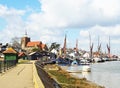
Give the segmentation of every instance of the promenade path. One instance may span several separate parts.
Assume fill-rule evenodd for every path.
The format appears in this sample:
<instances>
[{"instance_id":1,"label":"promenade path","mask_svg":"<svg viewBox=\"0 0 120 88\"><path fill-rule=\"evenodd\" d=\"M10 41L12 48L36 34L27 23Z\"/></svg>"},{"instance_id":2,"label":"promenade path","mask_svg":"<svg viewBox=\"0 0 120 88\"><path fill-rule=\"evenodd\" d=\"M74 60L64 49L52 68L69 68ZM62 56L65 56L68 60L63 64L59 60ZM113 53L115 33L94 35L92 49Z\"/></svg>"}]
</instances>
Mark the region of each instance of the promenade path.
<instances>
[{"instance_id":1,"label":"promenade path","mask_svg":"<svg viewBox=\"0 0 120 88\"><path fill-rule=\"evenodd\" d=\"M24 64L19 64L15 67L9 70L3 74L0 74L0 88L34 88L33 78L32 74L33 76L32 69L33 71L32 66L33 66L32 63L28 63Z\"/></svg>"}]
</instances>

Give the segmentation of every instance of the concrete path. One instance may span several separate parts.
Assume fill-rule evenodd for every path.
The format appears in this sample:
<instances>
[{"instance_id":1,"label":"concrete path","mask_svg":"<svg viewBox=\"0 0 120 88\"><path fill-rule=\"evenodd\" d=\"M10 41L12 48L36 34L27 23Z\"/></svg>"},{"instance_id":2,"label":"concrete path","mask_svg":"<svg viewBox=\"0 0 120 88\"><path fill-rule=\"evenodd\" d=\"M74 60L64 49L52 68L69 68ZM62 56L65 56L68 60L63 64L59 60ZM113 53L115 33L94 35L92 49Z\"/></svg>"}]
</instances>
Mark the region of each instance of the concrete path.
<instances>
[{"instance_id":1,"label":"concrete path","mask_svg":"<svg viewBox=\"0 0 120 88\"><path fill-rule=\"evenodd\" d=\"M34 88L33 79L33 75L32 77L33 73L32 72L33 68L32 70L32 64L18 64L17 66L11 69L4 74L1 75L0 73L0 88Z\"/></svg>"}]
</instances>

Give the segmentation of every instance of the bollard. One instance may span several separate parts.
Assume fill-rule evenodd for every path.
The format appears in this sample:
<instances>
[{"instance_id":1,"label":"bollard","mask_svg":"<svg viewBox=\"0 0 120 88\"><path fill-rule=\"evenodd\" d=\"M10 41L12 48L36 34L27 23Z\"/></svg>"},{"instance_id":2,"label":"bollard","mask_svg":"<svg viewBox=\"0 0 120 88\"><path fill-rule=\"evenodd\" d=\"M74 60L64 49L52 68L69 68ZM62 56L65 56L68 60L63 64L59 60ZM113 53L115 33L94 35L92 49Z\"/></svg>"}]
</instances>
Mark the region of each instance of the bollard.
<instances>
[{"instance_id":1,"label":"bollard","mask_svg":"<svg viewBox=\"0 0 120 88\"><path fill-rule=\"evenodd\" d=\"M8 65L9 61L6 61L6 62L7 71L9 66Z\"/></svg>"},{"instance_id":2,"label":"bollard","mask_svg":"<svg viewBox=\"0 0 120 88\"><path fill-rule=\"evenodd\" d=\"M4 60L4 73L6 70L6 60Z\"/></svg>"}]
</instances>

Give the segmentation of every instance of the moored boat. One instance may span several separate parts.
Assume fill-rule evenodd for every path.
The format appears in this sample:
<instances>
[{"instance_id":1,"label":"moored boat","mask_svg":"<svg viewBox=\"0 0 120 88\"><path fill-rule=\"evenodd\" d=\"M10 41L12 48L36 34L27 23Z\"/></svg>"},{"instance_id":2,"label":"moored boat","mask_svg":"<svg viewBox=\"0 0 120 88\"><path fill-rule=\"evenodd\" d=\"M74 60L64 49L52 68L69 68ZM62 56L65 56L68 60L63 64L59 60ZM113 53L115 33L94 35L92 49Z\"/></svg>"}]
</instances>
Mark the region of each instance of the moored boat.
<instances>
[{"instance_id":1,"label":"moored boat","mask_svg":"<svg viewBox=\"0 0 120 88\"><path fill-rule=\"evenodd\" d=\"M90 72L91 70L90 65L79 65L75 59L68 68L67 71L67 72L71 72L75 73L82 72Z\"/></svg>"}]
</instances>

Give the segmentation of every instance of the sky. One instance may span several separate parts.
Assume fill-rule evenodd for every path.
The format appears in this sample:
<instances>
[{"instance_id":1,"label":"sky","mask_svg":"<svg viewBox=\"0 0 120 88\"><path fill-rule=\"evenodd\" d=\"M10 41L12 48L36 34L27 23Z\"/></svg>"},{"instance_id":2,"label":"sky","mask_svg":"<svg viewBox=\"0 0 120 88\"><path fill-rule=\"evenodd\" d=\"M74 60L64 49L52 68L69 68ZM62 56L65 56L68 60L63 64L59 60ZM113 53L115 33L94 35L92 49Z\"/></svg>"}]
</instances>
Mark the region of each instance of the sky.
<instances>
[{"instance_id":1,"label":"sky","mask_svg":"<svg viewBox=\"0 0 120 88\"><path fill-rule=\"evenodd\" d=\"M64 39L66 33L67 37L67 47L70 48L68 47L74 48L76 44L76 40L78 39L78 46L80 49L89 50L89 33L91 36L91 40L94 44L94 51L98 50L97 49L98 41L98 37L99 37L103 52L107 52L107 48L106 46L109 42L109 37L110 35L111 53L114 54L120 54L120 5L119 7L120 0L0 0L0 42L5 43L10 43L12 38L16 37L20 38L24 36L26 30L29 37L31 37L32 42L33 41L41 41L49 45L53 42L56 42L62 45L60 46L63 47Z\"/></svg>"}]
</instances>

